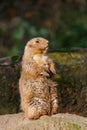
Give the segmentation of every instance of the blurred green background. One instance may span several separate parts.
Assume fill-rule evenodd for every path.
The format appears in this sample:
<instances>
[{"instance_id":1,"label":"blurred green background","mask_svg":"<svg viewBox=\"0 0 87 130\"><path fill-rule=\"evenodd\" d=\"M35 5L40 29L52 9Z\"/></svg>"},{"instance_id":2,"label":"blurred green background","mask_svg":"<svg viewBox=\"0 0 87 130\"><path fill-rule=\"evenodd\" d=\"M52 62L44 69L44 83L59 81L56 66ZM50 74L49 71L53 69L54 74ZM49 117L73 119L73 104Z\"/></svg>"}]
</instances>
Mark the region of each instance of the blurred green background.
<instances>
[{"instance_id":1,"label":"blurred green background","mask_svg":"<svg viewBox=\"0 0 87 130\"><path fill-rule=\"evenodd\" d=\"M11 0L1 0L0 3L0 57L4 57L4 56L20 54L23 52L23 49L27 41L34 37L39 36L46 38L50 41L50 51L68 51L72 49L73 48L87 48L87 0L38 0L24 0L26 1L18 0L13 1Z\"/></svg>"}]
</instances>

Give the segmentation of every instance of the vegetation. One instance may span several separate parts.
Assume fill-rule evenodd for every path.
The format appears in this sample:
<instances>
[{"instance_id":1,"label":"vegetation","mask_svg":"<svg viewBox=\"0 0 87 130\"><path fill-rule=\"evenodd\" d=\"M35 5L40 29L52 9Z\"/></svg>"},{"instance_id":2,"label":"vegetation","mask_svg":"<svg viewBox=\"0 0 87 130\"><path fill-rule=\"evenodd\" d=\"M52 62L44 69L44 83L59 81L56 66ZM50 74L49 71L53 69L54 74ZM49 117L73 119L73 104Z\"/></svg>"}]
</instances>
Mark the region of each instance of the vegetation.
<instances>
[{"instance_id":1,"label":"vegetation","mask_svg":"<svg viewBox=\"0 0 87 130\"><path fill-rule=\"evenodd\" d=\"M35 0L27 1L29 0L23 1L18 1L20 0L11 1L9 0L5 1L5 0L0 3L0 52L0 57L9 55L13 55L24 52L23 51L24 45L25 45L27 41L33 37L40 36L47 38L50 42L50 50L53 51L67 51L74 47L78 47L85 48L87 47L87 14L86 16L87 10L87 1L85 0L51 0L50 2L45 0L39 0L33 1Z\"/></svg>"}]
</instances>

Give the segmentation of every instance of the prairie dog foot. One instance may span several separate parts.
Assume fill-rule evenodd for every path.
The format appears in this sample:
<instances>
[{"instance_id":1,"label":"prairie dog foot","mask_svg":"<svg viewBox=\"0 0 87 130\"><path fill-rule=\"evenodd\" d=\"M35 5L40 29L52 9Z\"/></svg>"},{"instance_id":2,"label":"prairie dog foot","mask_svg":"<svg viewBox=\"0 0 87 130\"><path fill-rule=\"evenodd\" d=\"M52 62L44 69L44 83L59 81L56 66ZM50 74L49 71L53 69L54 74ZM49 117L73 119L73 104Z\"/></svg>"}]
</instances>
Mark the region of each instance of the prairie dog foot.
<instances>
[{"instance_id":1,"label":"prairie dog foot","mask_svg":"<svg viewBox=\"0 0 87 130\"><path fill-rule=\"evenodd\" d=\"M41 100L37 101L33 101L33 103L30 102L30 104L27 109L26 111L25 109L25 116L29 119L37 119L44 115L49 115L50 111L48 107L48 104L45 102Z\"/></svg>"}]
</instances>

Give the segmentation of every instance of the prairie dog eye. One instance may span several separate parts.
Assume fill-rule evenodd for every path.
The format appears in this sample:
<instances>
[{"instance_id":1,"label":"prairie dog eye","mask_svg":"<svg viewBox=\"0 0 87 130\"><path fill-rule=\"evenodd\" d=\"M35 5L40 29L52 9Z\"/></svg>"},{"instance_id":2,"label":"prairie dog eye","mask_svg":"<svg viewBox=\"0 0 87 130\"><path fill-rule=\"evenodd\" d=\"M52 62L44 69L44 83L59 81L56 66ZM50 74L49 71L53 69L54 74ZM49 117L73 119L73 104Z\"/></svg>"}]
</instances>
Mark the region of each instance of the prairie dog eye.
<instances>
[{"instance_id":1,"label":"prairie dog eye","mask_svg":"<svg viewBox=\"0 0 87 130\"><path fill-rule=\"evenodd\" d=\"M36 43L40 43L39 40L36 40Z\"/></svg>"}]
</instances>

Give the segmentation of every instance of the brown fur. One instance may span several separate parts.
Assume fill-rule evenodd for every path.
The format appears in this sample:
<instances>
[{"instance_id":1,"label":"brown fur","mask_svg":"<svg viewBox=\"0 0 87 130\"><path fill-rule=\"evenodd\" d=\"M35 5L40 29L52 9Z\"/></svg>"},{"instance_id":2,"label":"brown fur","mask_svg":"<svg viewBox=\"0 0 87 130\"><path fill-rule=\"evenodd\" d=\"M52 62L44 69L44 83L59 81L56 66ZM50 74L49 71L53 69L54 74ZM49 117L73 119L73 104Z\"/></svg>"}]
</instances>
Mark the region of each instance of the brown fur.
<instances>
[{"instance_id":1,"label":"brown fur","mask_svg":"<svg viewBox=\"0 0 87 130\"><path fill-rule=\"evenodd\" d=\"M24 53L22 63L22 69L21 76L19 82L19 87L21 99L21 105L22 109L25 113L25 116L30 119L37 119L41 116L43 115L47 115L56 114L58 110L58 100L56 84L50 79L51 76L56 73L54 64L52 60L48 57L47 52L48 46L48 42L46 39L42 38L34 38L31 40L26 44Z\"/></svg>"}]
</instances>

